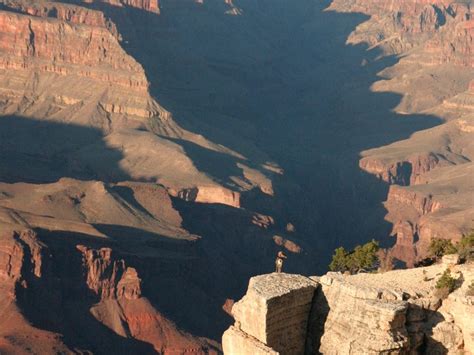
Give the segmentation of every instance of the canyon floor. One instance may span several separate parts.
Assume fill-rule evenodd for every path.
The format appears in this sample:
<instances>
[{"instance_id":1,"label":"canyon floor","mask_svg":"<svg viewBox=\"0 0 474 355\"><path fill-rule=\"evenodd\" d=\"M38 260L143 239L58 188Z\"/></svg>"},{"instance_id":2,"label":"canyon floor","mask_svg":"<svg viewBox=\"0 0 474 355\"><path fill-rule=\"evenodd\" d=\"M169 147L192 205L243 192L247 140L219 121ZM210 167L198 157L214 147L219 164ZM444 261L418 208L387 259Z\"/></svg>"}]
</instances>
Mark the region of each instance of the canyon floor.
<instances>
[{"instance_id":1,"label":"canyon floor","mask_svg":"<svg viewBox=\"0 0 474 355\"><path fill-rule=\"evenodd\" d=\"M471 2L422 0L382 1L345 0L251 1L126 0L66 1L0 0L0 276L2 283L0 302L0 320L0 353L84 352L103 353L120 351L145 353L220 352L220 336L233 320L222 307L243 296L249 277L273 271L275 253L282 249L290 255L284 270L309 275L324 273L336 246L349 248L372 239L380 240L407 267L426 256L428 243L434 237L457 241L474 228L474 181L472 177L474 149L472 44Z\"/></svg>"}]
</instances>

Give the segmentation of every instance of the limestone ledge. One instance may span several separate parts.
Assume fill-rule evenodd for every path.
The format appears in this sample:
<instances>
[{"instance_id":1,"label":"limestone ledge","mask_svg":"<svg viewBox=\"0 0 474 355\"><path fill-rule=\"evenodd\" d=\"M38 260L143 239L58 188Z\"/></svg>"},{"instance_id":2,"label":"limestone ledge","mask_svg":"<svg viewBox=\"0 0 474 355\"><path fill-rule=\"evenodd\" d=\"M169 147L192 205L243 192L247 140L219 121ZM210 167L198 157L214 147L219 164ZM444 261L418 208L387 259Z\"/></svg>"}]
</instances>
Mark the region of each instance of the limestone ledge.
<instances>
[{"instance_id":1,"label":"limestone ledge","mask_svg":"<svg viewBox=\"0 0 474 355\"><path fill-rule=\"evenodd\" d=\"M232 313L236 323L224 333L222 340L224 354L400 354L417 353L425 348L427 353L470 354L474 341L473 334L474 298L466 294L469 285L474 279L474 264L456 265L459 259L450 257L439 264L424 268L401 270L378 274L363 274L348 276L337 273L329 273L321 277L307 277L282 273L262 275L251 278L246 295L232 307ZM451 268L453 275L457 278L458 288L443 301L435 293L435 283L447 267Z\"/></svg>"}]
</instances>

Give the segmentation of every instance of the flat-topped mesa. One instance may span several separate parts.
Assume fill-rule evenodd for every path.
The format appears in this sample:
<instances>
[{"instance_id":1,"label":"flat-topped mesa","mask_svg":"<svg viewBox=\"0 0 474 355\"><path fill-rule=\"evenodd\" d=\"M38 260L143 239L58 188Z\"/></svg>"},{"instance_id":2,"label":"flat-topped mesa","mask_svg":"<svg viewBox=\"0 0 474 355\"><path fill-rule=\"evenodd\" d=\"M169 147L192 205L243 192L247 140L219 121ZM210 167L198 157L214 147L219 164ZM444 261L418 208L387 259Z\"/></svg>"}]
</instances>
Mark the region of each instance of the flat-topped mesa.
<instances>
[{"instance_id":1,"label":"flat-topped mesa","mask_svg":"<svg viewBox=\"0 0 474 355\"><path fill-rule=\"evenodd\" d=\"M250 280L247 293L242 299L233 306L232 313L235 319L235 325L225 332L223 336L223 349L225 354L241 354L245 353L262 354L303 354L304 350L308 318L314 293L317 286L316 282L304 276L281 273L274 273L254 277Z\"/></svg>"}]
</instances>

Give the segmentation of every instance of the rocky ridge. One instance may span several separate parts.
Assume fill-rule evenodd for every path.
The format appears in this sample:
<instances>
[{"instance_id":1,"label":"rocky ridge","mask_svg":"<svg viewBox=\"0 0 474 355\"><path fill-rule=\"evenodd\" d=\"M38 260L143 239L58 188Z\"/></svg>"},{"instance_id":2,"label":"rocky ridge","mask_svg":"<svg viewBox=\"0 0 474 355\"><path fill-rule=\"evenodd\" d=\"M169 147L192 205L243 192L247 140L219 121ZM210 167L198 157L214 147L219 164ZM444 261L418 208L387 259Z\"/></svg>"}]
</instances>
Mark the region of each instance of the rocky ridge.
<instances>
[{"instance_id":1,"label":"rocky ridge","mask_svg":"<svg viewBox=\"0 0 474 355\"><path fill-rule=\"evenodd\" d=\"M135 268L127 266L124 260L114 255L110 248L93 249L78 245L75 253L63 257L78 261L82 254L82 262L76 265L72 262L58 266L58 257L52 257L52 250L40 241L36 233L28 229L18 232L1 228L0 264L2 271L0 275L2 279L0 337L0 350L8 352L12 349L19 352L28 349L38 352L59 349L65 353L71 353L75 349L68 345L68 322L79 322L83 328L93 325L77 312L86 306L95 319L113 332L125 338L139 340L153 346L126 345L126 351L144 351L148 353L158 352L166 354L187 351L204 354L213 351L206 342L178 330L174 324L156 310L146 297L142 296L141 281ZM100 339L88 338L89 346L99 351L112 351L115 345L106 339ZM42 320L47 322L50 328L60 330L61 334L41 330L30 325L24 317L25 314L37 321ZM77 334L78 339L87 335L87 331L79 330ZM87 300L91 297L97 301L87 307ZM55 304L55 309L46 311L47 304ZM105 335L104 330L100 328L95 328L99 335ZM68 268L59 272L58 267ZM93 296L87 294L86 290L90 290ZM71 304L76 310L69 309Z\"/></svg>"},{"instance_id":2,"label":"rocky ridge","mask_svg":"<svg viewBox=\"0 0 474 355\"><path fill-rule=\"evenodd\" d=\"M361 24L350 34L348 42L352 44L367 44L370 51L379 51L380 57L397 56L397 63L378 73L380 80L371 85L374 92L395 92L402 96L400 103L393 109L402 115L418 114L433 115L442 119L443 123L433 128L417 132L407 139L374 149L362 151L359 166L363 169L392 185L385 205L388 210L387 220L394 225L392 233L397 239L393 254L410 265L426 256L427 245L432 238L447 238L456 241L472 229L473 180L469 178L472 168L473 153L472 146L472 107L470 103L473 58L472 53L472 2L407 0L401 1L356 1L336 0L330 5L329 10L344 12L358 12L368 15L369 19ZM456 195L462 191L462 202ZM413 247L406 249L410 239Z\"/></svg>"},{"instance_id":3,"label":"rocky ridge","mask_svg":"<svg viewBox=\"0 0 474 355\"><path fill-rule=\"evenodd\" d=\"M240 207L239 192L261 187L264 193L272 194L271 181L267 176L239 162L242 173L234 177L232 183L223 183L213 176L207 176L199 170L178 142L186 142L233 158L244 159L238 153L182 128L175 122L171 114L152 97L149 91L150 84L141 65L123 49L123 41L115 23L105 13L100 4L85 2L64 3L56 1L5 0L0 3L0 74L2 84L0 88L0 113L7 116L17 116L57 123L73 124L99 129L107 138L107 144L124 154L124 170L134 179L152 179L166 186L174 196L185 196L188 201L228 204L235 207ZM158 11L157 1L115 1L107 3L121 7L125 5L151 11L155 16ZM147 152L143 152L142 141L148 141ZM142 154L147 154L149 159L142 161ZM89 167L97 172L100 166Z\"/></svg>"},{"instance_id":4,"label":"rocky ridge","mask_svg":"<svg viewBox=\"0 0 474 355\"><path fill-rule=\"evenodd\" d=\"M329 273L321 277L306 278L300 275L276 274L261 275L251 279L247 293L243 299L235 304L232 312L236 323L223 334L223 353L260 354L381 354L385 353L398 354L415 353L424 349L425 353L471 354L474 339L472 335L473 298L466 293L474 275L473 264L454 265L449 257L441 264L424 268L395 271L379 274L363 274L347 276L336 273ZM436 296L434 285L446 267L450 267L457 280L457 289L443 300ZM286 332L299 335L283 345L272 342L272 335L276 339ZM273 304L274 308L261 306ZM304 329L302 334L296 329ZM294 326L301 323L301 328Z\"/></svg>"}]
</instances>

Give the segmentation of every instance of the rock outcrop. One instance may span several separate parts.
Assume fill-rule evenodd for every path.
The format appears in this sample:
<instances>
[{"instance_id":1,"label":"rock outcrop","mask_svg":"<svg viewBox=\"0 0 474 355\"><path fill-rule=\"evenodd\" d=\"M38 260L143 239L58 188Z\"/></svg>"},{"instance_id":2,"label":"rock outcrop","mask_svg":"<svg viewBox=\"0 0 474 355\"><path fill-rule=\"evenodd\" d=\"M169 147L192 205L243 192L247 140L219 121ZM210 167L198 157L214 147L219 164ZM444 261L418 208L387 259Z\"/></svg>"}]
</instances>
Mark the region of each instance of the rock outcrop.
<instances>
[{"instance_id":1,"label":"rock outcrop","mask_svg":"<svg viewBox=\"0 0 474 355\"><path fill-rule=\"evenodd\" d=\"M56 349L64 353L72 352L67 344L70 338L62 339L58 333L43 331L40 327L31 325L27 319L34 319L37 323L48 324L48 328L57 329L67 334L69 327L77 328L78 338L86 338L88 344L80 344L85 348L89 347L101 352L115 351L172 354L190 352L197 354L215 353L212 347L203 339L199 339L178 329L175 324L160 313L142 293L140 278L136 269L128 266L124 258L110 248L94 249L79 245L76 250L61 247L61 255L57 255L56 245L51 249L43 243L34 231L0 223L0 352L15 353L28 350L37 353L49 353ZM148 344L143 346L136 344L121 348L121 344L102 329L108 329L119 336ZM87 319L89 311L95 323ZM75 263L76 259L83 260L79 263ZM99 339L107 334L107 338Z\"/></svg>"},{"instance_id":2,"label":"rock outcrop","mask_svg":"<svg viewBox=\"0 0 474 355\"><path fill-rule=\"evenodd\" d=\"M403 302L400 296L390 292L375 288L367 288L354 285L331 275L326 275L320 279L322 290L315 303L315 307L322 307L326 302L329 311L325 319L324 326L320 340L319 351L324 354L368 354L401 353L408 348L408 333L405 327L406 320L407 304ZM321 317L319 321L325 316L318 312L319 309L314 312ZM314 336L319 337L317 333L308 337ZM315 353L319 349L313 349Z\"/></svg>"},{"instance_id":3,"label":"rock outcrop","mask_svg":"<svg viewBox=\"0 0 474 355\"><path fill-rule=\"evenodd\" d=\"M87 276L87 286L92 290L103 300L108 299L119 299L123 298L131 300L140 298L141 294L140 282L136 269L130 267L126 267L124 259L114 259L112 256L112 249L108 248L103 248L99 250L90 249L81 245L77 248L83 253L83 263Z\"/></svg>"},{"instance_id":4,"label":"rock outcrop","mask_svg":"<svg viewBox=\"0 0 474 355\"><path fill-rule=\"evenodd\" d=\"M390 354L417 353L423 349L430 354L438 353L455 354L460 353L471 354L474 339L472 331L473 296L467 295L468 287L474 278L474 264L456 265L456 260L452 258L440 264L424 268L388 272L380 274L362 274L347 276L337 273L329 273L321 277L313 277L311 282L299 275L275 274L261 275L251 279L247 293L242 300L236 303L232 311L236 323L223 334L223 349L226 354ZM457 280L457 289L445 299L440 299L434 286L446 267L450 267ZM265 303L287 304L288 290L303 305L295 309L295 300L286 307L266 307ZM281 343L277 341L272 345L272 334L295 334L295 330L300 330L297 337L289 339L279 335ZM298 324L306 324L305 328L295 328L294 323L286 319L294 315L298 317ZM308 284L314 295L311 299L308 293ZM273 324L278 324L277 330Z\"/></svg>"},{"instance_id":5,"label":"rock outcrop","mask_svg":"<svg viewBox=\"0 0 474 355\"><path fill-rule=\"evenodd\" d=\"M247 293L243 299L233 305L232 312L236 322L234 326L223 335L223 349L226 354L235 354L253 350L260 354L303 354L309 313L314 293L317 283L305 277L299 275L283 274L275 274L256 276L250 280Z\"/></svg>"}]
</instances>

